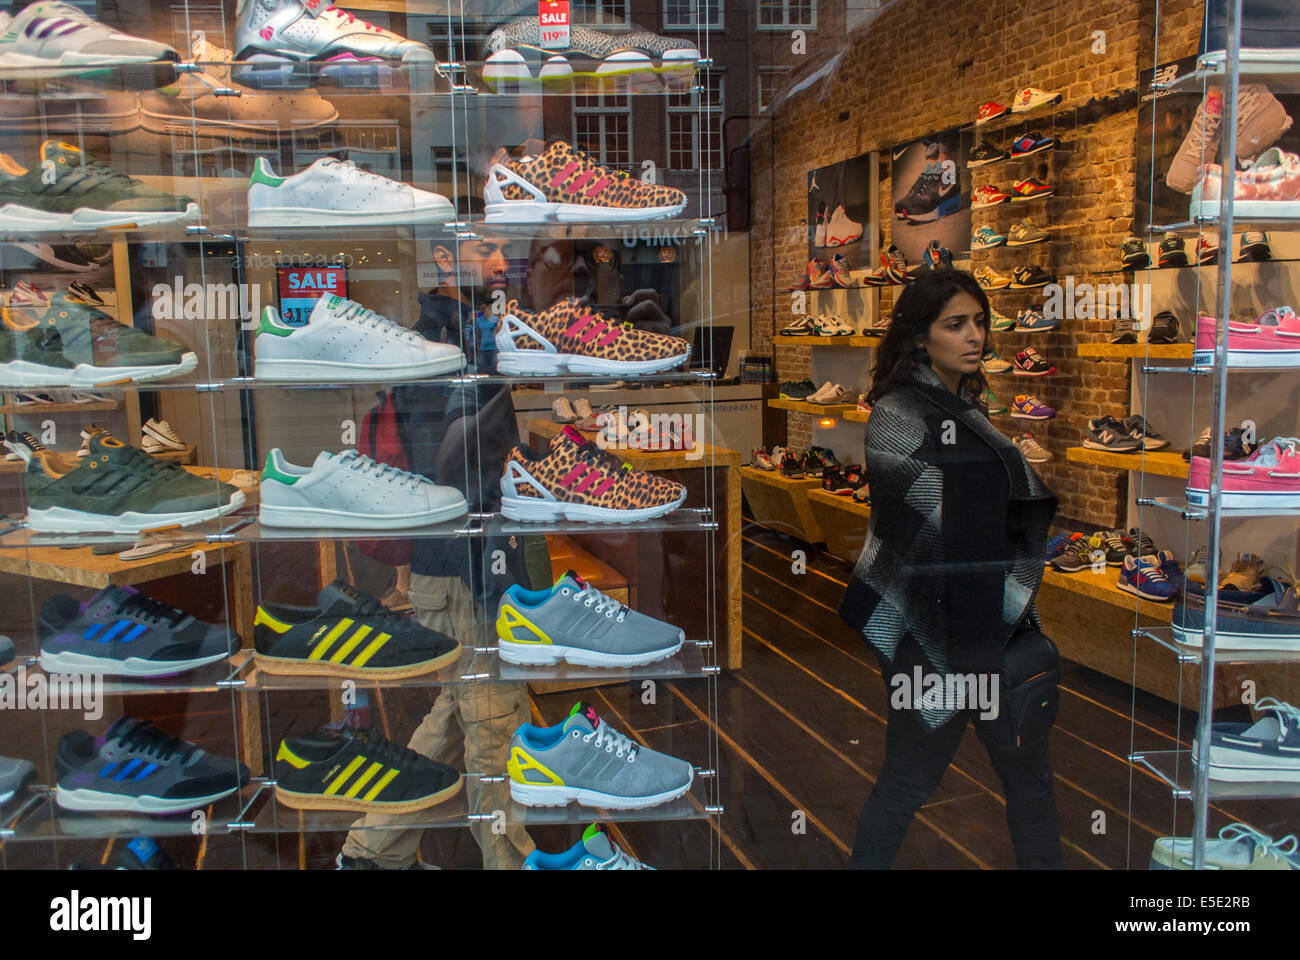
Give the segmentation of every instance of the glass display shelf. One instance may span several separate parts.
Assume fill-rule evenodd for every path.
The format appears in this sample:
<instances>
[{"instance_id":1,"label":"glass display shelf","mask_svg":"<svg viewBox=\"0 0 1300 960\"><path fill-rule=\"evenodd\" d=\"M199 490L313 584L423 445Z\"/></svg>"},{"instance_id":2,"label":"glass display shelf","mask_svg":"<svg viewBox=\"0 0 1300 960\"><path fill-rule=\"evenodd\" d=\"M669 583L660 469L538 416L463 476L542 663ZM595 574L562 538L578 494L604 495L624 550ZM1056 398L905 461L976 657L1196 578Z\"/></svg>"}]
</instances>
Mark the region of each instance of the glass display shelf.
<instances>
[{"instance_id":1,"label":"glass display shelf","mask_svg":"<svg viewBox=\"0 0 1300 960\"><path fill-rule=\"evenodd\" d=\"M1294 650L1229 650L1216 643L1214 655L1216 665L1243 663L1291 663L1300 662L1300 642ZM1200 644L1192 645L1179 642L1169 626L1142 627L1135 632L1174 652L1179 663L1200 664L1202 649Z\"/></svg>"},{"instance_id":2,"label":"glass display shelf","mask_svg":"<svg viewBox=\"0 0 1300 960\"><path fill-rule=\"evenodd\" d=\"M492 658L492 679L501 682L531 683L536 682L611 681L623 682L647 679L681 679L701 677L717 673L719 668L705 664L705 654L713 644L706 642L686 641L676 655L657 662L633 668L618 668L579 666L566 663L542 666L524 666L508 663L497 656Z\"/></svg>"},{"instance_id":3,"label":"glass display shelf","mask_svg":"<svg viewBox=\"0 0 1300 960\"><path fill-rule=\"evenodd\" d=\"M684 796L655 806L636 809L613 809L590 807L573 802L563 807L532 807L524 806L512 800L507 815L509 821L531 825L556 825L561 824L584 826L593 822L650 822L704 820L720 811L707 804L701 780L712 776L712 772L696 770L696 781Z\"/></svg>"},{"instance_id":4,"label":"glass display shelf","mask_svg":"<svg viewBox=\"0 0 1300 960\"><path fill-rule=\"evenodd\" d=\"M495 514L481 521L481 527L474 532L489 536L505 536L535 533L580 535L586 533L654 533L679 531L683 532L717 530L718 526L710 508L693 508L683 507L658 518L628 523L595 523L560 520L537 522L527 522L511 520L499 514ZM699 467L709 467L707 460L700 460Z\"/></svg>"},{"instance_id":5,"label":"glass display shelf","mask_svg":"<svg viewBox=\"0 0 1300 960\"><path fill-rule=\"evenodd\" d=\"M1137 752L1129 756L1130 762L1137 764L1153 773L1161 780L1170 786L1173 796L1178 799L1190 799L1192 794L1192 778L1193 770L1192 751L1188 749ZM1264 781L1232 782L1209 779L1208 784L1208 795L1211 800L1293 798L1300 797L1300 782Z\"/></svg>"},{"instance_id":6,"label":"glass display shelf","mask_svg":"<svg viewBox=\"0 0 1300 960\"><path fill-rule=\"evenodd\" d=\"M483 217L471 217L463 221L463 231L476 237L493 236L516 238L588 239L617 238L625 241L660 242L685 251L697 246L702 250L706 249L702 242L696 243L712 230L721 230L723 225L712 218L673 218L654 220L603 221L526 223L490 222ZM683 241L679 244L671 244L675 240Z\"/></svg>"},{"instance_id":7,"label":"glass display shelf","mask_svg":"<svg viewBox=\"0 0 1300 960\"><path fill-rule=\"evenodd\" d=\"M1203 520L1208 518L1210 508L1194 505L1189 505L1185 497L1150 497L1137 500L1137 506L1152 506L1180 514L1185 520ZM1300 517L1300 507L1246 507L1220 506L1219 516L1224 519L1242 519L1272 517Z\"/></svg>"},{"instance_id":8,"label":"glass display shelf","mask_svg":"<svg viewBox=\"0 0 1300 960\"><path fill-rule=\"evenodd\" d=\"M1300 204L1297 204L1296 216L1290 217L1282 217L1272 216L1268 217L1250 216L1234 212L1234 230L1247 226L1257 226L1262 228L1293 229L1300 223ZM1147 227L1148 234L1194 232L1199 232L1204 225L1217 225L1219 218L1217 213L1192 218L1167 224L1152 224Z\"/></svg>"},{"instance_id":9,"label":"glass display shelf","mask_svg":"<svg viewBox=\"0 0 1300 960\"><path fill-rule=\"evenodd\" d=\"M64 810L57 805L54 788L46 786L33 787L34 800L10 826L12 833L2 837L8 841L19 840L84 839L143 836L154 837L194 835L200 822L191 812L154 816L124 813L83 813ZM251 808L264 788L265 781L249 782L240 792L204 808L201 833L222 834L241 829Z\"/></svg>"},{"instance_id":10,"label":"glass display shelf","mask_svg":"<svg viewBox=\"0 0 1300 960\"><path fill-rule=\"evenodd\" d=\"M384 815L379 822L367 824L365 812L340 810L298 809L283 804L277 797L273 780L264 781L265 788L259 805L245 828L249 833L262 834L312 832L347 833L350 829L420 830L436 828L467 828L475 811L469 804L470 782L476 775L467 773L462 775L462 789L454 796L432 807L400 815Z\"/></svg>"},{"instance_id":11,"label":"glass display shelf","mask_svg":"<svg viewBox=\"0 0 1300 960\"><path fill-rule=\"evenodd\" d=\"M1300 51L1289 48L1244 48L1239 51L1237 71L1241 83L1263 83L1275 94L1300 92ZM1225 75L1225 51L1213 51L1199 56L1197 69L1166 83L1152 82L1151 89L1170 92L1201 93L1205 87L1219 86Z\"/></svg>"},{"instance_id":12,"label":"glass display shelf","mask_svg":"<svg viewBox=\"0 0 1300 960\"><path fill-rule=\"evenodd\" d=\"M244 666L242 652L229 659L169 675L149 678L109 676L97 674L57 674L61 677L81 678L83 682L95 680L102 685L102 696L117 696L146 694L205 693L217 692L239 685L234 681ZM39 676L48 680L52 675L41 667L37 657L24 659L19 666L24 671L15 678L20 685L28 678Z\"/></svg>"}]
</instances>

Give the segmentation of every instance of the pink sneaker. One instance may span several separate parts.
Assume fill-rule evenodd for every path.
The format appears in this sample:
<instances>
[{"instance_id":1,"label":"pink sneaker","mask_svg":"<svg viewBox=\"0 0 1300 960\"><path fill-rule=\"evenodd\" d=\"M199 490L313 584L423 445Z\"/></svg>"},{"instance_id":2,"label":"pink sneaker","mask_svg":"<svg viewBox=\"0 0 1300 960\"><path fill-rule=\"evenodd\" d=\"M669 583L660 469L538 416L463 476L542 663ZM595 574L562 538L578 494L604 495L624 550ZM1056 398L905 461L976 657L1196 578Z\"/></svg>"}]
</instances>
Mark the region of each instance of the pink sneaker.
<instances>
[{"instance_id":1,"label":"pink sneaker","mask_svg":"<svg viewBox=\"0 0 1300 960\"><path fill-rule=\"evenodd\" d=\"M1300 507L1300 439L1280 437L1261 445L1247 459L1223 463L1221 503L1226 507L1276 509ZM1186 496L1188 505L1207 506L1209 500L1210 458L1193 456L1190 463Z\"/></svg>"},{"instance_id":2,"label":"pink sneaker","mask_svg":"<svg viewBox=\"0 0 1300 960\"><path fill-rule=\"evenodd\" d=\"M1227 323L1228 339L1228 365L1236 367L1300 366L1300 318L1290 306L1281 306L1260 315L1254 324L1231 321ZM1213 363L1216 340L1216 318L1202 316L1197 319L1194 359L1196 365L1209 365Z\"/></svg>"},{"instance_id":3,"label":"pink sneaker","mask_svg":"<svg viewBox=\"0 0 1300 960\"><path fill-rule=\"evenodd\" d=\"M1274 147L1262 154L1252 166L1235 174L1233 203L1235 216L1244 218L1253 217L1295 218L1300 215L1300 156ZM1221 190L1222 168L1217 164L1207 164L1201 178L1192 191L1189 217L1218 216Z\"/></svg>"}]
</instances>

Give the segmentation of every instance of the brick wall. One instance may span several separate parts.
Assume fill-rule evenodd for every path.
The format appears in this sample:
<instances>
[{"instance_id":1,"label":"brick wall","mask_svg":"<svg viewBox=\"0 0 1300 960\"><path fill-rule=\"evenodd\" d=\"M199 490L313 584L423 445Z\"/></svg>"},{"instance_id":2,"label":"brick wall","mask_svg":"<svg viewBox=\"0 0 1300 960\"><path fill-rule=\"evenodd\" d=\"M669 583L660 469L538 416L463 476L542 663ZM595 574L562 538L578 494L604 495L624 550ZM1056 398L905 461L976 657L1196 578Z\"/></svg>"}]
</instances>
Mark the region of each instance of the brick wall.
<instances>
[{"instance_id":1,"label":"brick wall","mask_svg":"<svg viewBox=\"0 0 1300 960\"><path fill-rule=\"evenodd\" d=\"M1065 146L1040 163L1000 164L974 172L973 183L1006 186L1023 176L1036 175L1057 186L1055 199L974 212L973 224L989 223L1003 230L1026 214L1054 232L1053 244L976 253L972 265L989 264L1005 274L1021 263L1038 263L1063 280L1123 282L1114 271L1117 244L1133 230L1137 73L1153 63L1155 0L1097 0L1091 4L1054 0L1028 5L1010 0L974 0L958 5L932 0L904 0L885 11L866 31L848 36L843 61L833 78L789 100L753 133L751 277L754 352L769 352L773 330L789 321L790 307L785 288L805 268L808 244L790 229L806 223L806 172L874 149L882 152L881 218L888 246L892 220L887 158L889 146L972 121L978 105L989 100L1008 103L1016 88L1034 86L1064 93L1062 105L1032 114L1029 123L992 125L988 137L1003 146L1025 129L1060 138ZM996 333L995 346L1005 358L1031 344L1058 366L1057 376L1035 380L1006 376L992 378L994 391L1006 403L1017 392L1032 392L1061 412L1056 420L1035 427L1036 436L1055 456L1040 471L1061 499L1061 518L1109 526L1121 521L1128 475L1067 462L1064 449L1081 443L1088 418L1105 413L1128 414L1130 397L1128 362L1097 362L1077 357L1078 343L1110 339L1111 320L1063 320L1061 331L1049 334ZM1159 55L1163 61L1195 52L1201 17L1199 0L1161 0ZM777 353L779 379L799 379L811 372L811 350L784 348ZM792 447L810 442L810 417L791 413L788 436ZM993 298L993 305L1009 315L1042 299L1015 295ZM1094 52L1096 30L1105 31L1105 53ZM997 424L1010 434L1026 421L999 420ZM889 290L864 295L882 297L882 310L889 309Z\"/></svg>"}]
</instances>

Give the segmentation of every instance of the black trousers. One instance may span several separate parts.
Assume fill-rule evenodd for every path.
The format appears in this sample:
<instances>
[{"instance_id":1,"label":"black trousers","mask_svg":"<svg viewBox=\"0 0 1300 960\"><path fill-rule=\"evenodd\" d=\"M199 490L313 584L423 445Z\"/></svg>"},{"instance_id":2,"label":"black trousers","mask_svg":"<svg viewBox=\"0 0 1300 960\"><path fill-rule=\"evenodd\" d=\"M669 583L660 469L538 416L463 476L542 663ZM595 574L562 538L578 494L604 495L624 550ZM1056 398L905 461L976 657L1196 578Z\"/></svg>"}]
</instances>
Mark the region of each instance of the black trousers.
<instances>
[{"instance_id":1,"label":"black trousers","mask_svg":"<svg viewBox=\"0 0 1300 960\"><path fill-rule=\"evenodd\" d=\"M889 708L884 764L877 782L860 815L850 867L864 869L888 869L892 864L916 812L933 793L956 753L969 722L973 722L1005 789L1007 821L1018 864L1021 868L1049 868L1061 866L1060 834L1048 740L1016 751L1006 750L988 735L988 721L981 721L976 711L965 711L932 733L925 727L916 711Z\"/></svg>"}]
</instances>

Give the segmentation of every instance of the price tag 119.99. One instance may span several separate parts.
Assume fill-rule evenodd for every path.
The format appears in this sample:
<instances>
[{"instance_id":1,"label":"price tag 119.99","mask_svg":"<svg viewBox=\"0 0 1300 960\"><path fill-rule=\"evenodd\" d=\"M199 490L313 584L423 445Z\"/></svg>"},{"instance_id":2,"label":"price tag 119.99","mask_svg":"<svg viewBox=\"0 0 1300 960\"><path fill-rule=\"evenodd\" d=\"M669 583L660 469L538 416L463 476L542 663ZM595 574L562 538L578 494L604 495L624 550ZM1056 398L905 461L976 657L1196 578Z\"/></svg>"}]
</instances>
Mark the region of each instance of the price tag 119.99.
<instances>
[{"instance_id":1,"label":"price tag 119.99","mask_svg":"<svg viewBox=\"0 0 1300 960\"><path fill-rule=\"evenodd\" d=\"M570 44L570 7L569 0L539 0L539 22L542 48L551 49L566 49Z\"/></svg>"}]
</instances>

